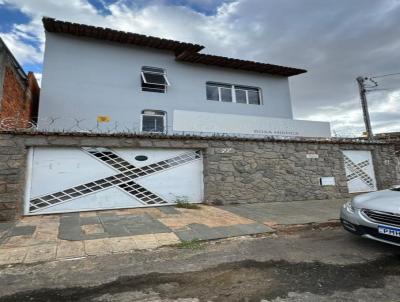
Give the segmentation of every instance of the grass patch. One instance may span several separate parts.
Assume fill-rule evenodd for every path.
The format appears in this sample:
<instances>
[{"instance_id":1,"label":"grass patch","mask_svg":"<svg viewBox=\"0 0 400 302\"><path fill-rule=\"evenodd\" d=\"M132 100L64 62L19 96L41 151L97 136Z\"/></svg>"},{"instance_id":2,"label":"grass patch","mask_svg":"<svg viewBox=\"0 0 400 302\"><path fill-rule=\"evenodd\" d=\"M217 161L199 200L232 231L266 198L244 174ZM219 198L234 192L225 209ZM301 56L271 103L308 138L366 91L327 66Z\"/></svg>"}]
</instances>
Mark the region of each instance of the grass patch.
<instances>
[{"instance_id":1,"label":"grass patch","mask_svg":"<svg viewBox=\"0 0 400 302\"><path fill-rule=\"evenodd\" d=\"M193 209L200 209L200 206L196 204L190 203L186 201L177 201L175 206L178 208Z\"/></svg>"},{"instance_id":2,"label":"grass patch","mask_svg":"<svg viewBox=\"0 0 400 302\"><path fill-rule=\"evenodd\" d=\"M198 239L192 239L194 240L187 241L183 241L175 246L178 248L181 249L189 249L196 250L202 248L202 245L200 240Z\"/></svg>"}]
</instances>

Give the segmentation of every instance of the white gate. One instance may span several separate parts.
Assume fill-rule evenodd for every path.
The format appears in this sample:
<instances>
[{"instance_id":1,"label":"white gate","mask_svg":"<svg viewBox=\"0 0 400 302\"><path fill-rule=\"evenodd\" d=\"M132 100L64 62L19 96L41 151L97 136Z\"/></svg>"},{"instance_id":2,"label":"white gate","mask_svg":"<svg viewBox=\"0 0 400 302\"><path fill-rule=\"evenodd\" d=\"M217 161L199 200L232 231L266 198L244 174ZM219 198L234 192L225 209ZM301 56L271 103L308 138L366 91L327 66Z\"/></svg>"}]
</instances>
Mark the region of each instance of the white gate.
<instances>
[{"instance_id":1,"label":"white gate","mask_svg":"<svg viewBox=\"0 0 400 302\"><path fill-rule=\"evenodd\" d=\"M202 155L200 150L181 149L146 149L118 148L112 149L96 147L74 148L37 147L29 149L29 166L25 206L25 214L34 214L55 213L107 209L143 207L173 204L179 199L184 199L190 202L201 202L203 198L203 170Z\"/></svg>"},{"instance_id":2,"label":"white gate","mask_svg":"<svg viewBox=\"0 0 400 302\"><path fill-rule=\"evenodd\" d=\"M372 160L371 151L346 150L342 151L344 159L345 169L346 174L349 193L366 192L375 191L377 190L373 164Z\"/></svg>"}]
</instances>

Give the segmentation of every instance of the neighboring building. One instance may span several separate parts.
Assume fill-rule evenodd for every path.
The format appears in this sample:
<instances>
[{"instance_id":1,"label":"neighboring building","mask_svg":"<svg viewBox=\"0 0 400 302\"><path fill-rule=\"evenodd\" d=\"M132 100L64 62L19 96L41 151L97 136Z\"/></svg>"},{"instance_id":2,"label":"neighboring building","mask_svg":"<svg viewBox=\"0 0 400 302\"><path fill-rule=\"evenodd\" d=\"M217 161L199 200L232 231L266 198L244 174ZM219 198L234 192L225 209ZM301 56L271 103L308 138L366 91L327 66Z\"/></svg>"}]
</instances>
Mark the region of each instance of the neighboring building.
<instances>
[{"instance_id":1,"label":"neighboring building","mask_svg":"<svg viewBox=\"0 0 400 302\"><path fill-rule=\"evenodd\" d=\"M40 89L33 73L29 72L27 75L0 37L0 129L29 127L31 122L35 123L37 119L38 113L39 95Z\"/></svg>"},{"instance_id":2,"label":"neighboring building","mask_svg":"<svg viewBox=\"0 0 400 302\"><path fill-rule=\"evenodd\" d=\"M199 52L204 46L91 26L60 21L44 17L43 22L46 33L46 39L41 98L39 129L84 131L88 130L105 131L151 132L173 134L177 133L232 134L326 137L330 137L330 128L328 123L293 120L288 77L305 73L306 70L203 54Z\"/></svg>"}]
</instances>

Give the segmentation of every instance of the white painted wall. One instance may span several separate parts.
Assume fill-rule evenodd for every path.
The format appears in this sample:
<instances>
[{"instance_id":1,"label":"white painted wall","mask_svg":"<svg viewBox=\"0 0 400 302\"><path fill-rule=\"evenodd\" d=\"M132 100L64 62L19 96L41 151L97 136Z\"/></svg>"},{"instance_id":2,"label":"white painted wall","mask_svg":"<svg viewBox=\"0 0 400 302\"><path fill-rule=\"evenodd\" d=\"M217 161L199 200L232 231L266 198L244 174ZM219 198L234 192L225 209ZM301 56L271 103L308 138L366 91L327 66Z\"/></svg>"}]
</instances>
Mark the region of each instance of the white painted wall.
<instances>
[{"instance_id":1,"label":"white painted wall","mask_svg":"<svg viewBox=\"0 0 400 302\"><path fill-rule=\"evenodd\" d=\"M286 77L194 64L177 62L172 52L126 45L51 33L46 33L46 44L39 114L40 120L39 127L48 128L48 124L43 120L48 117L61 117L51 125L52 129L70 127L74 118L86 120L80 124L84 129L96 126L96 117L100 115L111 116L111 123L102 127L110 126L115 121L129 129L138 128L140 124L140 112L145 109L163 110L167 112L168 126L172 130L173 110L184 110L282 118L292 119L292 113L288 80ZM263 102L262 106L232 103L222 103L206 100L206 88L204 84L208 81L213 81L261 87ZM141 91L140 73L141 66L165 67L171 85L166 94Z\"/></svg>"},{"instance_id":2,"label":"white painted wall","mask_svg":"<svg viewBox=\"0 0 400 302\"><path fill-rule=\"evenodd\" d=\"M178 131L201 132L205 134L220 133L226 133L238 135L246 134L264 136L300 137L331 137L330 124L326 122L319 122L265 117L251 116L232 114L226 114L203 112L199 112L176 110L174 114L173 129Z\"/></svg>"}]
</instances>

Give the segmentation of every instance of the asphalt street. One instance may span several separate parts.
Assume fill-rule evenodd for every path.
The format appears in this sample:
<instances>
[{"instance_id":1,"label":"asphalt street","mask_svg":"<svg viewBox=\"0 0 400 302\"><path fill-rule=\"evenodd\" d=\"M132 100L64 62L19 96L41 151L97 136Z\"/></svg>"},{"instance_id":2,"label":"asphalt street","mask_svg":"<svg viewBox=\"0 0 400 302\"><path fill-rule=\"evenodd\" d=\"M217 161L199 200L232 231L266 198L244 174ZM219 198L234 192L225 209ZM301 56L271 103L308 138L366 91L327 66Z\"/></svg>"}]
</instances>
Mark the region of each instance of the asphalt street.
<instances>
[{"instance_id":1,"label":"asphalt street","mask_svg":"<svg viewBox=\"0 0 400 302\"><path fill-rule=\"evenodd\" d=\"M268 235L264 237L246 237L210 242L182 249L175 247L166 247L151 251L142 251L131 254L121 254L27 265L3 266L0 270L0 301L165 301L281 301L400 301L400 248L394 247L356 237L338 228L327 227L323 229L296 231L289 234Z\"/></svg>"}]
</instances>

